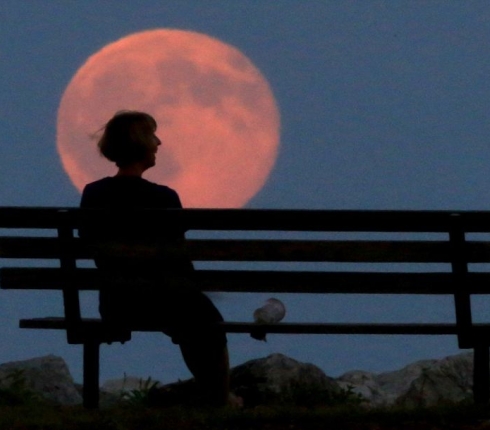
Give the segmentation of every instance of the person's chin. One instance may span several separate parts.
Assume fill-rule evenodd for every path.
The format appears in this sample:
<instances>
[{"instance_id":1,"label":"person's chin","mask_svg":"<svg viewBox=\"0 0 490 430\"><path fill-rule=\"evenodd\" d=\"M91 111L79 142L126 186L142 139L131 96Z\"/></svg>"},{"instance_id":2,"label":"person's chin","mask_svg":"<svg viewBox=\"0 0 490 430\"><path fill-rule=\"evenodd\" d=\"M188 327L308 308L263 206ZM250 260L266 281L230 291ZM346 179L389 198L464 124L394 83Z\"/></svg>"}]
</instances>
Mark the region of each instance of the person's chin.
<instances>
[{"instance_id":1,"label":"person's chin","mask_svg":"<svg viewBox=\"0 0 490 430\"><path fill-rule=\"evenodd\" d=\"M156 163L154 162L150 162L146 163L146 164L144 168L144 171L146 171L151 168L155 166Z\"/></svg>"}]
</instances>

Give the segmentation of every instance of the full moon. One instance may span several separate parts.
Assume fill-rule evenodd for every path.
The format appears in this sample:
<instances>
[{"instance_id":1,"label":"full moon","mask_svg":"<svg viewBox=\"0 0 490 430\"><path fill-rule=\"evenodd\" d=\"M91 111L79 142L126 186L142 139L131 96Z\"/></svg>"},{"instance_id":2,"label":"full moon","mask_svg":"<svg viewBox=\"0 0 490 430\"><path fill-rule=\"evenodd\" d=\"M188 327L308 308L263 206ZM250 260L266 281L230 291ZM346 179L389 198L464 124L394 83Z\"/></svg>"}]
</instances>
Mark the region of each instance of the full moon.
<instances>
[{"instance_id":1,"label":"full moon","mask_svg":"<svg viewBox=\"0 0 490 430\"><path fill-rule=\"evenodd\" d=\"M178 192L185 207L201 207L230 208L243 206L263 187L274 165L278 153L280 123L279 112L268 82L248 58L237 49L214 38L196 32L171 29L157 29L132 34L107 45L87 59L68 84L60 102L57 121L57 147L63 167L76 188L81 191L86 184L102 177L115 175L116 167L100 155L96 146L97 134L108 120L119 110L137 110L147 112L155 118L158 124L157 134L162 143L157 154L157 165L143 175L148 180L169 186Z\"/></svg>"}]
</instances>

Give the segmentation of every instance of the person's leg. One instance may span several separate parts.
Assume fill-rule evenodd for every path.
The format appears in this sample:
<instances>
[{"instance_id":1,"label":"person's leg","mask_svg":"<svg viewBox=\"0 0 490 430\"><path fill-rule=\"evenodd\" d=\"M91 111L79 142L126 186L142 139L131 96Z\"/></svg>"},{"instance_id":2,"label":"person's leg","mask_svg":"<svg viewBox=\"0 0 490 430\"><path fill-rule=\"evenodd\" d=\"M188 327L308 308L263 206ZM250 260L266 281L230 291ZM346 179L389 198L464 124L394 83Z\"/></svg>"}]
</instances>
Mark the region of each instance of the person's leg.
<instances>
[{"instance_id":1,"label":"person's leg","mask_svg":"<svg viewBox=\"0 0 490 430\"><path fill-rule=\"evenodd\" d=\"M230 403L229 361L226 334L221 328L212 325L223 321L222 315L209 298L196 288L169 293L165 312L160 314L160 318L168 319L170 328L166 333L172 337L172 341L179 345L185 363L194 377L199 389L213 405L226 405Z\"/></svg>"},{"instance_id":2,"label":"person's leg","mask_svg":"<svg viewBox=\"0 0 490 430\"><path fill-rule=\"evenodd\" d=\"M182 342L180 347L185 363L193 375L202 393L208 397L211 404L221 406L229 404L230 400L229 361L228 351L226 345L216 347L200 343Z\"/></svg>"}]
</instances>

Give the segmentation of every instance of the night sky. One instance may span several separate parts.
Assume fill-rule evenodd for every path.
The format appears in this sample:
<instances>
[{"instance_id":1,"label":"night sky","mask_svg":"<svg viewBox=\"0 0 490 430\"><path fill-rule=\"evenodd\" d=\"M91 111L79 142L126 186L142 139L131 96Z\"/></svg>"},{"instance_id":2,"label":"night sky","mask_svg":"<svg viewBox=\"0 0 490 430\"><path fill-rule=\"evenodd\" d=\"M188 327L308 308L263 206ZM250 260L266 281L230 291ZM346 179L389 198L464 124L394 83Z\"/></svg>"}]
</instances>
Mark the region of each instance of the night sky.
<instances>
[{"instance_id":1,"label":"night sky","mask_svg":"<svg viewBox=\"0 0 490 430\"><path fill-rule=\"evenodd\" d=\"M268 80L281 115L281 134L278 158L265 187L247 204L247 208L486 210L490 208L489 175L490 160L488 106L490 95L490 4L486 1L413 1L217 0L175 1L155 0L123 1L3 0L0 6L0 164L0 206L78 206L80 196L63 169L56 148L56 126L58 106L66 86L87 58L108 44L133 33L150 29L171 28L201 32L234 46L247 56ZM268 344L257 342L244 335L230 335L231 365L277 352L318 365L331 377L356 368L373 371L396 369L417 359L441 357L459 352L455 338L312 336L269 336ZM81 347L66 345L64 333L18 330L18 318L62 313L60 293L0 291L0 363L52 353L64 357L76 379L81 380ZM301 297L284 298L290 320L390 321L388 310L404 321L453 321L452 298L441 303L430 298L390 297ZM136 334L130 344L102 346L102 379L131 375L150 376L168 383L189 376L174 345L162 335ZM266 297L245 295L238 299L215 296L217 305L228 319L249 318ZM483 319L487 305L478 299L474 304ZM93 307L95 299L88 294L84 302Z\"/></svg>"}]
</instances>

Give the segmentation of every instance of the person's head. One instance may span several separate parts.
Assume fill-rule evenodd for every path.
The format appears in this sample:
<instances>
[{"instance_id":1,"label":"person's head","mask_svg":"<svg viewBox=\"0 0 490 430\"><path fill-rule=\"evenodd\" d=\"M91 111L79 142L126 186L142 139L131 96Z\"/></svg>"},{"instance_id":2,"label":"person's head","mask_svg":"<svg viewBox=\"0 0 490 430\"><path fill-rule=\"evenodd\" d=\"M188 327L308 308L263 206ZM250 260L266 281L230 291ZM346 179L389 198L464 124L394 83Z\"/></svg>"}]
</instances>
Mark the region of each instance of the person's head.
<instances>
[{"instance_id":1,"label":"person's head","mask_svg":"<svg viewBox=\"0 0 490 430\"><path fill-rule=\"evenodd\" d=\"M120 111L115 114L107 123L103 128L103 133L98 142L98 146L101 154L109 160L114 162L120 168L124 168L140 162L146 162L148 168L154 165L157 146L160 145L160 141L155 135L157 125L155 119L147 113L135 111Z\"/></svg>"}]
</instances>

